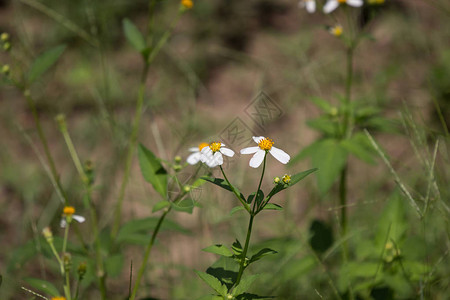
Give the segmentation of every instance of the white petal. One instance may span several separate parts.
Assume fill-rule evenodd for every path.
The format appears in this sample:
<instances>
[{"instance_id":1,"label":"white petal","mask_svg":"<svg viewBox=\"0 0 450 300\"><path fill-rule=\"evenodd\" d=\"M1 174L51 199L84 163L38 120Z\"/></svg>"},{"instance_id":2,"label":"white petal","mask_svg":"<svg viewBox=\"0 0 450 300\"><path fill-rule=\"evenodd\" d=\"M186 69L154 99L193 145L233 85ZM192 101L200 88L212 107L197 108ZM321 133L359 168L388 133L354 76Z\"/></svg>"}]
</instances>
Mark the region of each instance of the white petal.
<instances>
[{"instance_id":1,"label":"white petal","mask_svg":"<svg viewBox=\"0 0 450 300\"><path fill-rule=\"evenodd\" d=\"M323 9L324 13L328 14L335 10L339 5L338 1L336 0L330 0L324 5Z\"/></svg>"},{"instance_id":2,"label":"white petal","mask_svg":"<svg viewBox=\"0 0 450 300\"><path fill-rule=\"evenodd\" d=\"M207 155L212 155L213 153L211 149L209 148L211 147L204 147L201 151L202 154Z\"/></svg>"},{"instance_id":3,"label":"white petal","mask_svg":"<svg viewBox=\"0 0 450 300\"><path fill-rule=\"evenodd\" d=\"M192 147L187 150L190 152L199 152L199 148L197 147Z\"/></svg>"},{"instance_id":4,"label":"white petal","mask_svg":"<svg viewBox=\"0 0 450 300\"><path fill-rule=\"evenodd\" d=\"M223 163L223 157L221 153L220 152L216 152L215 154L214 152L214 160L217 166L218 165L222 165Z\"/></svg>"},{"instance_id":5,"label":"white petal","mask_svg":"<svg viewBox=\"0 0 450 300\"><path fill-rule=\"evenodd\" d=\"M195 152L197 153L194 153L189 156L188 155L187 162L188 164L193 165L197 164L200 160L202 156L203 155L199 152Z\"/></svg>"},{"instance_id":6,"label":"white petal","mask_svg":"<svg viewBox=\"0 0 450 300\"><path fill-rule=\"evenodd\" d=\"M262 139L265 139L265 137L263 136L256 137L254 136L252 137L254 141L258 144Z\"/></svg>"},{"instance_id":7,"label":"white petal","mask_svg":"<svg viewBox=\"0 0 450 300\"><path fill-rule=\"evenodd\" d=\"M257 168L260 166L264 159L265 155L265 151L260 149L259 151L254 154L249 163L250 167Z\"/></svg>"},{"instance_id":8,"label":"white petal","mask_svg":"<svg viewBox=\"0 0 450 300\"><path fill-rule=\"evenodd\" d=\"M351 6L356 7L361 7L363 4L363 0L346 0L346 3Z\"/></svg>"},{"instance_id":9,"label":"white petal","mask_svg":"<svg viewBox=\"0 0 450 300\"><path fill-rule=\"evenodd\" d=\"M279 161L284 164L288 163L290 159L290 157L287 153L282 150L272 146L271 150L268 152Z\"/></svg>"},{"instance_id":10,"label":"white petal","mask_svg":"<svg viewBox=\"0 0 450 300\"><path fill-rule=\"evenodd\" d=\"M65 221L65 217L62 217L60 222L60 226L61 228L65 228L67 224L66 219Z\"/></svg>"},{"instance_id":11,"label":"white petal","mask_svg":"<svg viewBox=\"0 0 450 300\"><path fill-rule=\"evenodd\" d=\"M307 0L305 4L307 12L310 13L314 13L316 9L316 4L314 0Z\"/></svg>"},{"instance_id":12,"label":"white petal","mask_svg":"<svg viewBox=\"0 0 450 300\"><path fill-rule=\"evenodd\" d=\"M220 152L224 155L225 155L229 157L233 157L235 153L230 149L222 147L221 146Z\"/></svg>"},{"instance_id":13,"label":"white petal","mask_svg":"<svg viewBox=\"0 0 450 300\"><path fill-rule=\"evenodd\" d=\"M243 154L251 154L255 153L259 150L261 149L257 146L253 146L255 147L248 147L240 150L240 153Z\"/></svg>"},{"instance_id":14,"label":"white petal","mask_svg":"<svg viewBox=\"0 0 450 300\"><path fill-rule=\"evenodd\" d=\"M211 155L206 158L205 163L206 163L208 167L212 168L223 164L223 158L221 153L219 152L217 152L213 154L215 155Z\"/></svg>"},{"instance_id":15,"label":"white petal","mask_svg":"<svg viewBox=\"0 0 450 300\"><path fill-rule=\"evenodd\" d=\"M72 218L77 221L77 222L82 223L86 220L85 219L83 216L77 215L73 215Z\"/></svg>"}]
</instances>

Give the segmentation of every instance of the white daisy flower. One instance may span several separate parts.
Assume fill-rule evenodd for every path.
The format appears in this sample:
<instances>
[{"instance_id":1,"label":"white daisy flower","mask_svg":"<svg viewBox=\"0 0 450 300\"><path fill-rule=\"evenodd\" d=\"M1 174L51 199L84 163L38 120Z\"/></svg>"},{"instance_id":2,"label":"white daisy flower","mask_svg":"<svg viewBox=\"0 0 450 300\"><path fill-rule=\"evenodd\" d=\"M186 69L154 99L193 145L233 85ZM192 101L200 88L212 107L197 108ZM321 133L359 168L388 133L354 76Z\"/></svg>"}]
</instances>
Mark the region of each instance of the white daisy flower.
<instances>
[{"instance_id":1,"label":"white daisy flower","mask_svg":"<svg viewBox=\"0 0 450 300\"><path fill-rule=\"evenodd\" d=\"M78 221L76 222L83 223L85 220L86 219L82 216L73 214L75 213L75 208L71 206L65 206L63 210L63 213L62 218L60 222L60 226L63 228L64 228L68 225L66 224L69 223L73 220Z\"/></svg>"},{"instance_id":2,"label":"white daisy flower","mask_svg":"<svg viewBox=\"0 0 450 300\"><path fill-rule=\"evenodd\" d=\"M192 154L188 156L187 161L188 164L193 165L197 164L200 161L202 161L202 157L203 155L201 152L202 149L209 146L209 145L210 144L202 142L204 143L200 143L198 147L194 147L190 148L189 149L190 152L194 152Z\"/></svg>"},{"instance_id":3,"label":"white daisy flower","mask_svg":"<svg viewBox=\"0 0 450 300\"><path fill-rule=\"evenodd\" d=\"M273 147L274 142L271 139L261 136L258 137L253 137L253 140L259 145L257 146L245 148L240 151L241 154L254 154L249 163L250 167L256 168L260 166L264 159L267 151L275 158L279 161L284 164L288 163L291 157L287 153L280 149Z\"/></svg>"},{"instance_id":4,"label":"white daisy flower","mask_svg":"<svg viewBox=\"0 0 450 300\"><path fill-rule=\"evenodd\" d=\"M219 142L214 142L210 144L209 143L209 147L205 147L201 149L201 154L203 154L200 158L202 162L206 164L211 168L218 166L223 164L223 155L230 157L234 157L234 151L228 148L222 147L226 145Z\"/></svg>"},{"instance_id":5,"label":"white daisy flower","mask_svg":"<svg viewBox=\"0 0 450 300\"><path fill-rule=\"evenodd\" d=\"M308 13L314 13L316 9L316 4L315 0L300 0L298 4L299 8L305 8Z\"/></svg>"},{"instance_id":6,"label":"white daisy flower","mask_svg":"<svg viewBox=\"0 0 450 300\"><path fill-rule=\"evenodd\" d=\"M328 2L324 5L323 10L326 14L330 13L336 9L340 4L344 4L344 3L350 6L357 7L361 7L363 4L363 0L328 0Z\"/></svg>"}]
</instances>

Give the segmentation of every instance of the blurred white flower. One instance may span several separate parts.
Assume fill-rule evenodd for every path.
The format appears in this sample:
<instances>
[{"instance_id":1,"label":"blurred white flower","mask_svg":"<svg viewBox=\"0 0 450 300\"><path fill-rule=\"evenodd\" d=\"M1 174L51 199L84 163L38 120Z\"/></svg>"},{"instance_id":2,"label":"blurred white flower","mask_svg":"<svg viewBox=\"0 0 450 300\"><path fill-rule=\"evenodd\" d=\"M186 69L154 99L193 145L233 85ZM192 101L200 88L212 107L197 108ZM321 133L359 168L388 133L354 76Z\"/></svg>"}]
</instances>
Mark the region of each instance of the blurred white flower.
<instances>
[{"instance_id":1,"label":"blurred white flower","mask_svg":"<svg viewBox=\"0 0 450 300\"><path fill-rule=\"evenodd\" d=\"M308 13L314 13L316 9L316 4L315 0L300 0L299 4L298 4L300 8L305 8Z\"/></svg>"},{"instance_id":2,"label":"blurred white flower","mask_svg":"<svg viewBox=\"0 0 450 300\"><path fill-rule=\"evenodd\" d=\"M330 13L336 9L340 4L344 4L344 3L350 6L357 7L361 7L363 4L363 0L328 0L328 2L324 5L323 10L326 14Z\"/></svg>"},{"instance_id":3,"label":"blurred white flower","mask_svg":"<svg viewBox=\"0 0 450 300\"><path fill-rule=\"evenodd\" d=\"M194 152L192 154L188 156L187 161L188 164L193 165L197 164L200 161L202 161L202 157L203 155L201 152L202 149L206 147L209 147L209 145L210 144L202 142L204 143L200 143L198 147L194 147L190 148L189 149L190 152Z\"/></svg>"},{"instance_id":4,"label":"blurred white flower","mask_svg":"<svg viewBox=\"0 0 450 300\"><path fill-rule=\"evenodd\" d=\"M202 148L201 153L202 155L200 159L204 163L209 167L212 168L223 164L223 155L230 157L234 157L234 151L228 148L222 147L226 145L219 142L214 142L208 145L210 146Z\"/></svg>"},{"instance_id":5,"label":"blurred white flower","mask_svg":"<svg viewBox=\"0 0 450 300\"><path fill-rule=\"evenodd\" d=\"M291 157L287 153L280 149L273 147L274 142L271 139L261 136L257 137L253 137L253 139L259 146L250 147L240 150L240 154L254 154L249 163L250 167L256 168L260 166L264 159L267 151L275 158L279 161L284 164L288 163Z\"/></svg>"}]
</instances>

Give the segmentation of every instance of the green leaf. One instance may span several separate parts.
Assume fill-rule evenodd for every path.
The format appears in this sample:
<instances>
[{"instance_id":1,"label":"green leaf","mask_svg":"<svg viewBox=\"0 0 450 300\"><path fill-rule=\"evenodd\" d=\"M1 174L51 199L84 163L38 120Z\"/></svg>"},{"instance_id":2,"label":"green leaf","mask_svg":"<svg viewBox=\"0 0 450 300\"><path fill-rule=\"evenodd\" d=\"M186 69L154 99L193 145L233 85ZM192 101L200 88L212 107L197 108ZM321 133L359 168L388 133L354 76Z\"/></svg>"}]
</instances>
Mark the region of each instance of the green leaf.
<instances>
[{"instance_id":1,"label":"green leaf","mask_svg":"<svg viewBox=\"0 0 450 300\"><path fill-rule=\"evenodd\" d=\"M25 278L24 281L26 282L32 287L46 294L50 295L54 297L57 297L61 295L57 288L51 283L47 281L35 278Z\"/></svg>"},{"instance_id":2,"label":"green leaf","mask_svg":"<svg viewBox=\"0 0 450 300\"><path fill-rule=\"evenodd\" d=\"M123 29L126 37L128 41L132 46L134 48L141 53L146 49L146 45L145 40L142 34L136 26L128 19L124 19L123 22Z\"/></svg>"},{"instance_id":3,"label":"green leaf","mask_svg":"<svg viewBox=\"0 0 450 300\"><path fill-rule=\"evenodd\" d=\"M236 239L236 240L232 245L232 249L234 253L236 256L240 256L242 254L243 250L241 243Z\"/></svg>"},{"instance_id":4,"label":"green leaf","mask_svg":"<svg viewBox=\"0 0 450 300\"><path fill-rule=\"evenodd\" d=\"M330 111L332 107L330 103L327 101L319 97L313 97L309 99L312 102L323 111L325 112L329 112Z\"/></svg>"},{"instance_id":5,"label":"green leaf","mask_svg":"<svg viewBox=\"0 0 450 300\"><path fill-rule=\"evenodd\" d=\"M358 158L370 164L375 164L374 158L376 154L368 139L367 136L361 133L359 133L354 135L351 139L347 139L342 141L341 142L342 147L346 149L350 153L354 154Z\"/></svg>"},{"instance_id":6,"label":"green leaf","mask_svg":"<svg viewBox=\"0 0 450 300\"><path fill-rule=\"evenodd\" d=\"M258 193L256 199L257 204L259 205L264 198L264 192L262 190L258 190ZM255 193L251 193L248 198L247 201L248 204L251 204L253 201L255 197Z\"/></svg>"},{"instance_id":7,"label":"green leaf","mask_svg":"<svg viewBox=\"0 0 450 300\"><path fill-rule=\"evenodd\" d=\"M167 198L167 188L168 176L166 171L162 165L157 157L151 151L141 144L140 143L138 150L138 155L140 167L142 172L143 176L147 182L151 183L154 188L163 198Z\"/></svg>"},{"instance_id":8,"label":"green leaf","mask_svg":"<svg viewBox=\"0 0 450 300\"><path fill-rule=\"evenodd\" d=\"M319 131L325 135L328 136L336 136L336 134L338 130L337 126L338 126L336 122L331 120L326 116L322 116L312 120L309 120L306 122L308 126Z\"/></svg>"},{"instance_id":9,"label":"green leaf","mask_svg":"<svg viewBox=\"0 0 450 300\"><path fill-rule=\"evenodd\" d=\"M272 254L277 254L278 252L269 248L264 248L257 253L252 256L249 261L249 264L254 262L258 260L267 255Z\"/></svg>"},{"instance_id":10,"label":"green leaf","mask_svg":"<svg viewBox=\"0 0 450 300\"><path fill-rule=\"evenodd\" d=\"M325 139L320 142L316 150L312 155L312 164L320 170L317 174L318 187L320 192L324 194L329 190L335 181L339 176L345 165L347 161L347 150L341 146L339 142L335 140L331 139Z\"/></svg>"},{"instance_id":11,"label":"green leaf","mask_svg":"<svg viewBox=\"0 0 450 300\"><path fill-rule=\"evenodd\" d=\"M276 185L275 186L271 191L268 196L269 200L270 199L276 194L289 187L294 185L312 173L318 170L316 169L318 168L314 168L301 172L300 172L292 176L290 181L288 184L280 183Z\"/></svg>"},{"instance_id":12,"label":"green leaf","mask_svg":"<svg viewBox=\"0 0 450 300\"><path fill-rule=\"evenodd\" d=\"M258 278L259 274L254 274L256 275L252 275L244 277L240 282L234 289L232 293L233 296L237 296L242 294L246 292L257 278Z\"/></svg>"},{"instance_id":13,"label":"green leaf","mask_svg":"<svg viewBox=\"0 0 450 300\"><path fill-rule=\"evenodd\" d=\"M174 210L181 212L185 212L191 214L192 214L193 210L196 205L196 204L193 199L187 198L189 199L184 199L184 200L177 203L171 202L171 205Z\"/></svg>"},{"instance_id":14,"label":"green leaf","mask_svg":"<svg viewBox=\"0 0 450 300\"><path fill-rule=\"evenodd\" d=\"M304 148L292 159L290 161L288 164L290 165L294 164L299 161L308 157L311 157L314 152L320 147L320 140L319 140Z\"/></svg>"},{"instance_id":15,"label":"green leaf","mask_svg":"<svg viewBox=\"0 0 450 300\"><path fill-rule=\"evenodd\" d=\"M162 200L162 201L156 203L153 207L152 212L156 212L160 210L170 206L171 204L172 203L166 200Z\"/></svg>"},{"instance_id":16,"label":"green leaf","mask_svg":"<svg viewBox=\"0 0 450 300\"><path fill-rule=\"evenodd\" d=\"M226 297L227 293L227 288L224 284L223 286L220 281L215 277L207 273L198 271L195 271L198 276L206 283L218 293L222 296L225 297Z\"/></svg>"},{"instance_id":17,"label":"green leaf","mask_svg":"<svg viewBox=\"0 0 450 300\"><path fill-rule=\"evenodd\" d=\"M124 258L122 254L116 254L118 255L114 255L108 256L108 257L105 261L105 269L108 275L108 277L116 277L120 275L123 267L124 262Z\"/></svg>"},{"instance_id":18,"label":"green leaf","mask_svg":"<svg viewBox=\"0 0 450 300\"><path fill-rule=\"evenodd\" d=\"M64 51L66 47L65 45L61 45L47 51L43 53L35 59L31 66L27 77L29 85L38 78L45 72L57 61Z\"/></svg>"},{"instance_id":19,"label":"green leaf","mask_svg":"<svg viewBox=\"0 0 450 300\"><path fill-rule=\"evenodd\" d=\"M233 256L233 252L230 249L225 246L220 244L215 244L217 245L212 245L206 248L202 249L202 251L213 253L223 256L229 257Z\"/></svg>"},{"instance_id":20,"label":"green leaf","mask_svg":"<svg viewBox=\"0 0 450 300\"><path fill-rule=\"evenodd\" d=\"M232 215L239 211L244 210L246 209L242 206L237 206L231 209L233 210L230 211L230 215Z\"/></svg>"},{"instance_id":21,"label":"green leaf","mask_svg":"<svg viewBox=\"0 0 450 300\"><path fill-rule=\"evenodd\" d=\"M263 209L266 210L283 210L283 206L282 208L280 205L273 203L267 203L264 207Z\"/></svg>"},{"instance_id":22,"label":"green leaf","mask_svg":"<svg viewBox=\"0 0 450 300\"><path fill-rule=\"evenodd\" d=\"M245 201L245 197L237 188L232 185L231 186L223 179L207 176L202 176L201 179L208 181L228 191L233 192L233 189L239 196L240 194L241 199Z\"/></svg>"}]
</instances>

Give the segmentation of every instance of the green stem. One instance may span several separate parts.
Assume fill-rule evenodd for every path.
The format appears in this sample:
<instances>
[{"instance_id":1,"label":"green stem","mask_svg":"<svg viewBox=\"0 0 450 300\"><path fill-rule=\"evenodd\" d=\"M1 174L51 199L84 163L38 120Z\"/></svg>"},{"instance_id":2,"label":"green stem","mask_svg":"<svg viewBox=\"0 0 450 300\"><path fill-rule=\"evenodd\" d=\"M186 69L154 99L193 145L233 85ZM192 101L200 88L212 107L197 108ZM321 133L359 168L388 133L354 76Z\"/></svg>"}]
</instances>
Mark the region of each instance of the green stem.
<instances>
[{"instance_id":1,"label":"green stem","mask_svg":"<svg viewBox=\"0 0 450 300\"><path fill-rule=\"evenodd\" d=\"M64 270L64 266L62 261L53 243L53 241L52 241L50 242L49 243L50 247L59 264L61 273L63 274Z\"/></svg>"},{"instance_id":2,"label":"green stem","mask_svg":"<svg viewBox=\"0 0 450 300\"><path fill-rule=\"evenodd\" d=\"M244 207L250 214L251 212L251 210L249 206L246 202L244 198L243 200L242 198L237 192L233 186L228 179L221 165L219 165L219 167L223 175L225 180L232 190L235 195Z\"/></svg>"},{"instance_id":3,"label":"green stem","mask_svg":"<svg viewBox=\"0 0 450 300\"><path fill-rule=\"evenodd\" d=\"M121 220L121 214L125 192L128 181L130 176L131 166L137 142L138 131L143 108L144 99L145 91L145 83L148 75L149 65L147 62L145 65L141 75L140 83L135 114L133 124L131 135L130 135L128 151L126 159L124 176L120 188L119 195L115 210L114 221L111 234L113 240L116 238L120 224Z\"/></svg>"},{"instance_id":4,"label":"green stem","mask_svg":"<svg viewBox=\"0 0 450 300\"><path fill-rule=\"evenodd\" d=\"M146 248L143 261L138 272L138 275L134 286L133 291L129 299L130 300L134 300L136 296L140 283L142 277L148 263L150 253L154 243L156 237L159 231L164 219L171 209L171 207L169 207L161 216L158 222L156 227L153 232L152 236Z\"/></svg>"},{"instance_id":5,"label":"green stem","mask_svg":"<svg viewBox=\"0 0 450 300\"><path fill-rule=\"evenodd\" d=\"M259 212L261 208L259 204L256 203L257 196L261 186L265 171L266 163L267 152L268 153L266 150L263 163L263 168L262 172L258 186L258 187L255 194L255 202L253 206L252 212L255 213L255 206L256 208L257 206L257 210L256 211ZM264 198L261 202L262 204L263 202Z\"/></svg>"},{"instance_id":6,"label":"green stem","mask_svg":"<svg viewBox=\"0 0 450 300\"><path fill-rule=\"evenodd\" d=\"M353 80L353 54L354 52L353 43L347 48L347 64L346 68L347 72L345 89L345 99L344 127L343 138L349 138L351 134L353 124L352 123L353 116L353 112L351 108L351 98L352 94L351 91Z\"/></svg>"},{"instance_id":7,"label":"green stem","mask_svg":"<svg viewBox=\"0 0 450 300\"><path fill-rule=\"evenodd\" d=\"M345 166L340 175L339 190L339 196L341 212L341 216L340 221L342 236L345 236L347 232L347 212L346 208L347 192L346 184L347 180L347 166Z\"/></svg>"},{"instance_id":8,"label":"green stem","mask_svg":"<svg viewBox=\"0 0 450 300\"><path fill-rule=\"evenodd\" d=\"M70 276L69 272L65 272L65 280L64 291L66 298L66 300L71 300L70 282Z\"/></svg>"},{"instance_id":9,"label":"green stem","mask_svg":"<svg viewBox=\"0 0 450 300\"><path fill-rule=\"evenodd\" d=\"M251 214L250 213L250 218L247 232L246 239L244 247L242 254L239 271L238 274L236 281L234 285L235 287L239 285L243 272L245 268L246 257L249 245L251 234L252 230L253 222L255 215Z\"/></svg>"},{"instance_id":10,"label":"green stem","mask_svg":"<svg viewBox=\"0 0 450 300\"><path fill-rule=\"evenodd\" d=\"M64 256L64 253L66 253L67 244L69 229L70 225L70 221L69 223L66 216L66 223L64 235L63 244L62 252Z\"/></svg>"},{"instance_id":11,"label":"green stem","mask_svg":"<svg viewBox=\"0 0 450 300\"><path fill-rule=\"evenodd\" d=\"M38 112L37 111L34 100L31 96L29 89L23 89L24 96L32 113L38 134L40 140L44 149L44 152L50 167L50 171L57 186L64 200L64 205L67 205L68 201L67 195L63 189L61 184L59 178L53 158L49 149L48 142L42 128Z\"/></svg>"}]
</instances>

